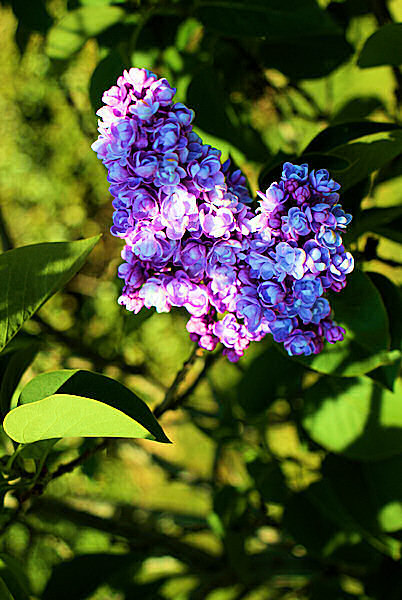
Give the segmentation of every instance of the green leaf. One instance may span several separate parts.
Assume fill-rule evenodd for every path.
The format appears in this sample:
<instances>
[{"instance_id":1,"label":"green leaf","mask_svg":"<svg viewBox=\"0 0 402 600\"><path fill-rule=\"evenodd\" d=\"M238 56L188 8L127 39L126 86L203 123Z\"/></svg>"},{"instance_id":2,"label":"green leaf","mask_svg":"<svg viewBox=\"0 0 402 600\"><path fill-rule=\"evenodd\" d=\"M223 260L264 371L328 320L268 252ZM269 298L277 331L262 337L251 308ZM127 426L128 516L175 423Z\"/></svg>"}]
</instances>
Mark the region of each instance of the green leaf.
<instances>
[{"instance_id":1,"label":"green leaf","mask_svg":"<svg viewBox=\"0 0 402 600\"><path fill-rule=\"evenodd\" d=\"M37 31L45 34L53 22L47 10L44 0L31 0L27 2L24 0L12 0L11 3L13 11L20 24L30 31Z\"/></svg>"},{"instance_id":2,"label":"green leaf","mask_svg":"<svg viewBox=\"0 0 402 600\"><path fill-rule=\"evenodd\" d=\"M287 488L284 476L278 464L274 462L267 462L258 458L247 464L247 470L254 481L257 489L261 495L262 499L266 502L283 503L289 494L289 489Z\"/></svg>"},{"instance_id":3,"label":"green leaf","mask_svg":"<svg viewBox=\"0 0 402 600\"><path fill-rule=\"evenodd\" d=\"M395 455L402 452L402 404L400 400L402 392L402 381L398 382L395 393L392 393L366 377L347 379L324 377L305 391L302 422L303 426L313 440L328 450L343 454L348 457L365 461L377 460Z\"/></svg>"},{"instance_id":4,"label":"green leaf","mask_svg":"<svg viewBox=\"0 0 402 600\"><path fill-rule=\"evenodd\" d=\"M240 404L247 415L255 415L263 412L270 407L273 402L279 398L286 398L295 394L300 389L302 376L304 369L294 361L277 350L276 346L271 346L255 359L248 367L239 383L237 390L237 394Z\"/></svg>"},{"instance_id":5,"label":"green leaf","mask_svg":"<svg viewBox=\"0 0 402 600\"><path fill-rule=\"evenodd\" d=\"M46 51L49 57L55 59L61 59L65 60L81 49L85 42L90 38L98 35L110 27L123 20L125 16L125 11L121 8L114 6L86 6L69 12L57 23L51 28L48 34L46 42Z\"/></svg>"},{"instance_id":6,"label":"green leaf","mask_svg":"<svg viewBox=\"0 0 402 600\"><path fill-rule=\"evenodd\" d=\"M320 35L314 34L310 35L310 30L306 29L304 37L289 37L280 41L270 41L271 35L267 35L268 40L261 43L258 49L258 57L265 67L279 70L293 81L318 78L328 75L337 67L348 59L353 54L353 48L339 31ZM292 59L288 60L290 55Z\"/></svg>"},{"instance_id":7,"label":"green leaf","mask_svg":"<svg viewBox=\"0 0 402 600\"><path fill-rule=\"evenodd\" d=\"M136 553L122 554L98 553L96 554L85 554L75 557L71 560L60 563L54 567L50 578L42 595L42 600L76 600L83 600L93 595L97 588L106 582L112 584L116 583L119 590L119 581L126 579L129 572L131 578L141 564L140 556Z\"/></svg>"},{"instance_id":8,"label":"green leaf","mask_svg":"<svg viewBox=\"0 0 402 600\"><path fill-rule=\"evenodd\" d=\"M108 89L113 85L115 85L117 79L121 74L125 67L120 55L117 51L111 50L97 65L93 73L91 78L89 91L91 103L95 111L102 105L102 97L104 90Z\"/></svg>"},{"instance_id":9,"label":"green leaf","mask_svg":"<svg viewBox=\"0 0 402 600\"><path fill-rule=\"evenodd\" d=\"M124 413L135 420L143 427L148 430L157 441L164 442L169 442L158 422L146 404L135 394L122 384L104 375L84 370L60 370L39 375L33 379L23 388L19 400L20 405L32 403L56 394L66 394L76 396L83 396L106 404ZM101 433L102 437L107 436Z\"/></svg>"},{"instance_id":10,"label":"green leaf","mask_svg":"<svg viewBox=\"0 0 402 600\"><path fill-rule=\"evenodd\" d=\"M318 153L327 152L335 148L343 145L353 140L366 136L381 132L391 131L401 129L398 125L391 123L364 121L354 121L332 126L327 128L319 133L307 146L303 152L303 154L310 152Z\"/></svg>"},{"instance_id":11,"label":"green leaf","mask_svg":"<svg viewBox=\"0 0 402 600\"><path fill-rule=\"evenodd\" d=\"M89 239L72 242L60 242L37 244L14 249L0 255L0 352L7 345L26 321L55 293L65 285L82 266L91 251L100 238L99 235Z\"/></svg>"},{"instance_id":12,"label":"green leaf","mask_svg":"<svg viewBox=\"0 0 402 600\"><path fill-rule=\"evenodd\" d=\"M402 299L399 289L386 277L378 273L367 273L367 274L380 292L382 299L387 311L389 322L390 336L391 340L390 345L391 349L402 350L402 322L401 318L402 310ZM395 381L400 371L401 363L401 358L398 358L393 365L379 367L368 375L393 391Z\"/></svg>"},{"instance_id":13,"label":"green leaf","mask_svg":"<svg viewBox=\"0 0 402 600\"><path fill-rule=\"evenodd\" d=\"M395 206L397 207L377 208L372 208L362 211L355 223L352 220L352 226L348 235L348 242L354 240L362 234L368 231L373 232L385 225L395 220L399 217L402 217L402 206Z\"/></svg>"},{"instance_id":14,"label":"green leaf","mask_svg":"<svg viewBox=\"0 0 402 600\"><path fill-rule=\"evenodd\" d=\"M239 122L231 107L222 84L215 70L210 67L201 67L193 76L187 91L187 103L196 111L196 125L204 131L225 140L245 154L249 160L262 161L266 158L268 151L259 133L249 125L245 128L243 123Z\"/></svg>"},{"instance_id":15,"label":"green leaf","mask_svg":"<svg viewBox=\"0 0 402 600\"><path fill-rule=\"evenodd\" d=\"M356 121L361 122L361 120L367 118L375 111L385 108L382 100L376 96L359 96L346 102L335 112L331 118L331 124L335 125L347 122L354 122Z\"/></svg>"},{"instance_id":16,"label":"green leaf","mask_svg":"<svg viewBox=\"0 0 402 600\"><path fill-rule=\"evenodd\" d=\"M334 491L346 511L366 530L375 534L381 531L391 533L402 529L402 478L395 475L401 473L402 463L402 455L385 460L367 463L356 462L341 457L329 455L323 463L323 475Z\"/></svg>"},{"instance_id":17,"label":"green leaf","mask_svg":"<svg viewBox=\"0 0 402 600\"><path fill-rule=\"evenodd\" d=\"M30 596L29 585L28 579L24 572L22 567L16 559L1 552L0 557L0 582L2 581L9 592L10 596L13 600L29 600ZM3 596L1 595L2 589L0 584L0 598L3 600Z\"/></svg>"},{"instance_id":18,"label":"green leaf","mask_svg":"<svg viewBox=\"0 0 402 600\"><path fill-rule=\"evenodd\" d=\"M402 129L394 130L389 132L387 137L379 139L370 139L340 146L330 150L329 154L347 160L350 164L349 168L342 170L335 170L332 174L335 180L339 182L344 190L349 188L390 162L402 152Z\"/></svg>"},{"instance_id":19,"label":"green leaf","mask_svg":"<svg viewBox=\"0 0 402 600\"><path fill-rule=\"evenodd\" d=\"M15 600L15 597L11 595L11 593L5 583L1 576L0 577L0 598L3 600Z\"/></svg>"},{"instance_id":20,"label":"green leaf","mask_svg":"<svg viewBox=\"0 0 402 600\"><path fill-rule=\"evenodd\" d=\"M294 357L297 361L310 368L323 373L336 375L344 377L352 377L366 373L384 364L392 364L399 356L399 350L389 350L390 342L389 327L387 314L379 292L366 274L356 269L348 278L347 286L339 293L334 293L329 295L330 302L334 312L334 319L347 330L344 340L333 344L326 343L323 350L320 354L307 357Z\"/></svg>"},{"instance_id":21,"label":"green leaf","mask_svg":"<svg viewBox=\"0 0 402 600\"><path fill-rule=\"evenodd\" d=\"M0 417L4 417L8 411L13 394L19 382L21 377L36 355L39 349L39 342L33 337L20 334L14 338L0 354Z\"/></svg>"},{"instance_id":22,"label":"green leaf","mask_svg":"<svg viewBox=\"0 0 402 600\"><path fill-rule=\"evenodd\" d=\"M3 423L4 430L10 438L19 443L25 444L48 439L71 437L111 437L134 438L149 438L149 432L134 419L123 412L99 401L84 397L64 394L57 394L39 401L17 407L8 413Z\"/></svg>"},{"instance_id":23,"label":"green leaf","mask_svg":"<svg viewBox=\"0 0 402 600\"><path fill-rule=\"evenodd\" d=\"M246 2L242 0L203 0L199 5L196 11L197 18L209 29L231 37L263 37L271 42L291 40L295 39L299 40L308 37L336 34L342 33L327 13L319 8L314 0L305 0L301 3L296 0L254 0Z\"/></svg>"},{"instance_id":24,"label":"green leaf","mask_svg":"<svg viewBox=\"0 0 402 600\"><path fill-rule=\"evenodd\" d=\"M399 66L402 62L402 23L390 23L383 26L375 32L367 39L359 56L357 63L360 68L368 68L385 65Z\"/></svg>"}]
</instances>

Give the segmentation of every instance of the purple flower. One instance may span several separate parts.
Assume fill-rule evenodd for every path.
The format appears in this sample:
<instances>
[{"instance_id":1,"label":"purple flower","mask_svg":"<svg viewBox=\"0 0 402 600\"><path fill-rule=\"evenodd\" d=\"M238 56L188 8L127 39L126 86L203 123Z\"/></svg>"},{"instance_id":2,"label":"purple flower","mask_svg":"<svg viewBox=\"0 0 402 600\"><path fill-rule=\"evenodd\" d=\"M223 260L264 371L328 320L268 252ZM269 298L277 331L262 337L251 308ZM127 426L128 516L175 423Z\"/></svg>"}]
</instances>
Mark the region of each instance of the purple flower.
<instances>
[{"instance_id":1,"label":"purple flower","mask_svg":"<svg viewBox=\"0 0 402 600\"><path fill-rule=\"evenodd\" d=\"M311 331L303 331L299 329L295 329L292 333L284 342L285 349L286 349L290 356L297 355L310 355L316 352L317 348L316 343L316 334Z\"/></svg>"},{"instance_id":2,"label":"purple flower","mask_svg":"<svg viewBox=\"0 0 402 600\"><path fill-rule=\"evenodd\" d=\"M166 226L166 234L169 239L181 239L183 236L191 220L198 215L198 211L196 203L196 199L194 195L189 193L184 186L176 186L174 191L170 194L166 195L162 202L161 207L162 224Z\"/></svg>"},{"instance_id":3,"label":"purple flower","mask_svg":"<svg viewBox=\"0 0 402 600\"><path fill-rule=\"evenodd\" d=\"M148 308L155 307L158 313L165 312L169 312L171 307L167 300L167 297L163 282L155 277L151 277L143 285L139 291L139 297L143 299L144 305Z\"/></svg>"},{"instance_id":4,"label":"purple flower","mask_svg":"<svg viewBox=\"0 0 402 600\"><path fill-rule=\"evenodd\" d=\"M352 255L348 252L342 252L336 254L332 257L332 261L330 267L330 273L331 277L337 281L342 281L345 279L346 275L353 271L354 265L354 260Z\"/></svg>"},{"instance_id":5,"label":"purple flower","mask_svg":"<svg viewBox=\"0 0 402 600\"><path fill-rule=\"evenodd\" d=\"M184 269L192 280L201 280L204 276L206 265L206 247L201 243L189 241L181 250L180 255L180 262L183 266Z\"/></svg>"},{"instance_id":6,"label":"purple flower","mask_svg":"<svg viewBox=\"0 0 402 600\"><path fill-rule=\"evenodd\" d=\"M340 189L340 185L330 178L328 171L324 169L319 170L315 171L314 170L310 173L309 180L314 190L319 193L325 196L333 193Z\"/></svg>"},{"instance_id":7,"label":"purple flower","mask_svg":"<svg viewBox=\"0 0 402 600\"><path fill-rule=\"evenodd\" d=\"M273 306L278 304L284 300L286 293L281 285L278 284L271 281L267 281L260 284L257 289L259 296L264 304L268 306Z\"/></svg>"},{"instance_id":8,"label":"purple flower","mask_svg":"<svg viewBox=\"0 0 402 600\"><path fill-rule=\"evenodd\" d=\"M285 242L279 242L276 247L276 252L270 252L270 255L276 262L275 268L278 275L278 281L282 281L287 275L290 275L296 279L300 279L303 277L305 270L306 255L303 249L296 247L296 248Z\"/></svg>"},{"instance_id":9,"label":"purple flower","mask_svg":"<svg viewBox=\"0 0 402 600\"><path fill-rule=\"evenodd\" d=\"M301 280L295 281L293 288L294 296L295 298L300 300L304 307L311 308L314 304L317 298L322 295L323 289L321 281L312 274L307 274Z\"/></svg>"},{"instance_id":10,"label":"purple flower","mask_svg":"<svg viewBox=\"0 0 402 600\"><path fill-rule=\"evenodd\" d=\"M295 165L289 162L285 162L283 166L282 175L282 179L284 181L293 179L298 182L303 183L307 181L308 175L308 164L303 164L299 166Z\"/></svg>"},{"instance_id":11,"label":"purple flower","mask_svg":"<svg viewBox=\"0 0 402 600\"><path fill-rule=\"evenodd\" d=\"M185 170L179 166L179 156L175 153L171 152L164 155L161 162L159 163L154 183L157 187L168 186L175 186L179 183L181 178L185 177Z\"/></svg>"},{"instance_id":12,"label":"purple flower","mask_svg":"<svg viewBox=\"0 0 402 600\"><path fill-rule=\"evenodd\" d=\"M322 327L323 325L325 339L330 343L335 343L339 341L343 340L345 333L346 333L344 329L336 324L335 322L330 319L325 320L321 322Z\"/></svg>"},{"instance_id":13,"label":"purple flower","mask_svg":"<svg viewBox=\"0 0 402 600\"><path fill-rule=\"evenodd\" d=\"M323 227L322 231L316 236L317 242L322 245L326 247L331 253L335 253L342 244L342 238L338 232L333 230L326 227Z\"/></svg>"},{"instance_id":14,"label":"purple flower","mask_svg":"<svg viewBox=\"0 0 402 600\"><path fill-rule=\"evenodd\" d=\"M216 208L211 205L204 205L199 214L200 223L203 230L208 236L215 238L223 237L235 228L235 223L233 214L231 210L227 208Z\"/></svg>"},{"instance_id":15,"label":"purple flower","mask_svg":"<svg viewBox=\"0 0 402 600\"><path fill-rule=\"evenodd\" d=\"M346 276L353 268L353 257L345 251L339 231L344 230L352 218L339 205L338 186L324 169L309 173L307 165L284 164L281 182L270 185L264 194L258 191L259 205L256 215L247 205L251 201L244 176L240 170L232 168L230 159L221 165L221 152L204 143L192 129L193 111L182 104L173 101L175 91L167 81L144 69L132 69L124 72L113 87L104 94L105 106L99 110L99 137L92 147L107 168L114 209L112 233L125 241L119 275L125 282L119 303L137 314L143 306L165 313L175 306L183 307L192 315L187 325L190 336L201 348L212 351L220 340L224 346L223 353L232 361L237 361L251 341L259 341L270 332L275 341L284 343L289 354L309 354L321 351L324 338L332 343L342 338L343 330L329 318L331 307L324 295L327 290L339 291L346 285Z\"/></svg>"},{"instance_id":16,"label":"purple flower","mask_svg":"<svg viewBox=\"0 0 402 600\"><path fill-rule=\"evenodd\" d=\"M336 204L331 210L331 211L334 216L336 220L337 228L340 229L346 229L347 225L351 222L352 218L352 215L345 213L341 206L342 205Z\"/></svg>"},{"instance_id":17,"label":"purple flower","mask_svg":"<svg viewBox=\"0 0 402 600\"><path fill-rule=\"evenodd\" d=\"M299 236L304 236L308 235L311 231L309 225L308 220L305 213L296 207L292 207L289 211L287 216L282 217L282 231L287 234L293 239L297 240Z\"/></svg>"},{"instance_id":18,"label":"purple flower","mask_svg":"<svg viewBox=\"0 0 402 600\"><path fill-rule=\"evenodd\" d=\"M193 179L195 186L201 191L206 191L213 190L215 186L224 184L224 175L221 171L221 164L219 158L211 153L199 162L193 160L189 164L187 169L189 174Z\"/></svg>"},{"instance_id":19,"label":"purple flower","mask_svg":"<svg viewBox=\"0 0 402 600\"><path fill-rule=\"evenodd\" d=\"M295 318L277 318L276 320L270 323L269 327L275 341L278 342L282 342L286 340L293 330L295 325Z\"/></svg>"},{"instance_id":20,"label":"purple flower","mask_svg":"<svg viewBox=\"0 0 402 600\"><path fill-rule=\"evenodd\" d=\"M143 188L138 188L131 193L131 208L132 214L135 219L153 219L159 214L159 208L156 196L150 190Z\"/></svg>"},{"instance_id":21,"label":"purple flower","mask_svg":"<svg viewBox=\"0 0 402 600\"><path fill-rule=\"evenodd\" d=\"M305 243L303 247L306 253L306 265L311 272L315 274L319 274L324 271L329 267L331 258L329 250L325 247L320 245L313 240L309 240L309 241Z\"/></svg>"},{"instance_id":22,"label":"purple flower","mask_svg":"<svg viewBox=\"0 0 402 600\"><path fill-rule=\"evenodd\" d=\"M240 332L241 327L233 314L227 314L222 320L215 323L213 327L213 332L227 348L233 348L238 340Z\"/></svg>"}]
</instances>

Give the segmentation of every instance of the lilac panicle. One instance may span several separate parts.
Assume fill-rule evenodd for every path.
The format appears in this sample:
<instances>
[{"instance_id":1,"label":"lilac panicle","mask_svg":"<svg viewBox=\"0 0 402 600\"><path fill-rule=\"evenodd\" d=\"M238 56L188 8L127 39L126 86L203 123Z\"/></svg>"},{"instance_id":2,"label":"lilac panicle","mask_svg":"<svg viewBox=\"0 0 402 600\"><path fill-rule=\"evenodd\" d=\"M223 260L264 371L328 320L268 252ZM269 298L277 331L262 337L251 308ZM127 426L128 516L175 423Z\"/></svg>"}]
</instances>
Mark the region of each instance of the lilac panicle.
<instances>
[{"instance_id":1,"label":"lilac panicle","mask_svg":"<svg viewBox=\"0 0 402 600\"><path fill-rule=\"evenodd\" d=\"M187 326L190 337L206 350L213 350L220 341L224 354L232 361L238 360L251 341L259 341L270 333L276 342L283 343L289 355L311 355L322 351L324 341L334 343L342 339L345 332L331 319L331 307L325 295L328 290L339 292L346 284L346 277L353 269L353 257L343 246L342 235L352 218L339 203L339 186L324 169L310 171L307 165L284 164L280 182L273 182L265 192L257 191L259 205L255 214L249 207L251 202L244 175L231 167L230 160L222 163L220 151L204 143L192 128L194 112L183 104L174 102L175 89L164 79L145 69L132 68L117 79L117 84L103 94L104 106L98 111L100 135L92 147L107 168L114 209L112 234L125 240L119 273L125 284L118 302L136 314L144 307L167 313L173 307L183 307L191 314Z\"/></svg>"}]
</instances>

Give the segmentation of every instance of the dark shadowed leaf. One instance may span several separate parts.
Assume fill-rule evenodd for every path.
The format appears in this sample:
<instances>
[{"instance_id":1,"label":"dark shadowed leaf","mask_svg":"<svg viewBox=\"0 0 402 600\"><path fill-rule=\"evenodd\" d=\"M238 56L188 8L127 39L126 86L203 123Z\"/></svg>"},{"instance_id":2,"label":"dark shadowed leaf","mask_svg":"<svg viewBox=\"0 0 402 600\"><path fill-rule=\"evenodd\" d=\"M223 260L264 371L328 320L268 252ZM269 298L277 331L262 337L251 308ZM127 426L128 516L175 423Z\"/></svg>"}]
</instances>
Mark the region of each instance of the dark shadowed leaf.
<instances>
[{"instance_id":1,"label":"dark shadowed leaf","mask_svg":"<svg viewBox=\"0 0 402 600\"><path fill-rule=\"evenodd\" d=\"M237 390L238 399L246 414L252 415L264 412L277 398L286 398L295 394L301 387L301 378L305 369L279 352L275 346L271 346L254 360L248 367L239 383Z\"/></svg>"},{"instance_id":2,"label":"dark shadowed leaf","mask_svg":"<svg viewBox=\"0 0 402 600\"><path fill-rule=\"evenodd\" d=\"M37 31L42 33L46 33L52 23L52 19L48 12L44 0L31 0L27 2L24 0L12 0L11 4L13 11L19 22L21 24L29 31Z\"/></svg>"},{"instance_id":3,"label":"dark shadowed leaf","mask_svg":"<svg viewBox=\"0 0 402 600\"><path fill-rule=\"evenodd\" d=\"M206 132L227 141L246 155L248 159L260 162L265 161L269 151L264 144L259 133L249 125L245 127L239 122L237 122L232 110L229 118L228 105L228 99L215 70L209 67L203 67L194 74L187 91L187 102L196 112L196 125Z\"/></svg>"},{"instance_id":4,"label":"dark shadowed leaf","mask_svg":"<svg viewBox=\"0 0 402 600\"><path fill-rule=\"evenodd\" d=\"M344 170L335 170L332 174L336 181L340 183L344 190L356 184L391 161L402 152L402 129L390 131L386 137L366 140L337 147L330 151L330 154L344 159L350 162L350 166Z\"/></svg>"},{"instance_id":5,"label":"dark shadowed leaf","mask_svg":"<svg viewBox=\"0 0 402 600\"><path fill-rule=\"evenodd\" d=\"M348 241L354 240L362 234L369 231L374 232L379 228L402 217L402 206L396 206L398 207L377 208L373 208L362 211L357 219L352 222L352 226L350 231L348 234Z\"/></svg>"},{"instance_id":6,"label":"dark shadowed leaf","mask_svg":"<svg viewBox=\"0 0 402 600\"><path fill-rule=\"evenodd\" d=\"M287 488L284 476L278 464L274 462L267 462L258 458L247 464L247 469L250 475L254 479L255 486L260 493L262 498L266 502L283 503L289 495L289 489Z\"/></svg>"},{"instance_id":7,"label":"dark shadowed leaf","mask_svg":"<svg viewBox=\"0 0 402 600\"><path fill-rule=\"evenodd\" d=\"M39 342L33 337L21 334L16 336L0 354L0 417L4 417L9 409L12 396L19 382L21 377L34 358L39 349Z\"/></svg>"},{"instance_id":8,"label":"dark shadowed leaf","mask_svg":"<svg viewBox=\"0 0 402 600\"><path fill-rule=\"evenodd\" d=\"M119 52L112 50L108 55L99 62L94 71L91 78L89 91L91 103L95 112L102 106L102 98L103 92L115 84L117 79L122 73L125 67L124 63L119 53Z\"/></svg>"},{"instance_id":9,"label":"dark shadowed leaf","mask_svg":"<svg viewBox=\"0 0 402 600\"><path fill-rule=\"evenodd\" d=\"M388 315L390 335L391 340L390 345L390 349L401 350L402 345L402 321L401 317L402 311L402 300L400 291L388 278L378 273L367 273L372 281L375 285L380 293ZM380 367L368 375L393 391L395 381L400 371L401 363L401 357L392 365Z\"/></svg>"},{"instance_id":10,"label":"dark shadowed leaf","mask_svg":"<svg viewBox=\"0 0 402 600\"><path fill-rule=\"evenodd\" d=\"M1 552L0 557L0 598L3 600L1 582L2 582L13 600L30 600L30 588L28 579L23 570L23 568L15 558ZM4 600L8 600L7 595L4 595Z\"/></svg>"},{"instance_id":11,"label":"dark shadowed leaf","mask_svg":"<svg viewBox=\"0 0 402 600\"><path fill-rule=\"evenodd\" d=\"M122 8L115 6L85 6L69 12L49 30L46 43L46 51L49 57L55 59L68 59L81 48L88 39L97 35L124 19L125 12Z\"/></svg>"},{"instance_id":12,"label":"dark shadowed leaf","mask_svg":"<svg viewBox=\"0 0 402 600\"><path fill-rule=\"evenodd\" d=\"M379 109L383 109L384 105L381 99L375 96L361 96L347 101L331 118L331 124L334 125L350 121L354 122L358 121L359 122L369 116L375 111Z\"/></svg>"},{"instance_id":13,"label":"dark shadowed leaf","mask_svg":"<svg viewBox=\"0 0 402 600\"><path fill-rule=\"evenodd\" d=\"M367 377L348 379L343 378L323 377L314 385L305 391L302 424L310 436L314 441L330 451L343 454L348 457L365 461L382 459L402 452L402 405L401 401L402 383L396 385L395 393L390 392Z\"/></svg>"},{"instance_id":14,"label":"dark shadowed leaf","mask_svg":"<svg viewBox=\"0 0 402 600\"><path fill-rule=\"evenodd\" d=\"M301 38L297 37L289 37L281 41L271 41L271 34L267 33L267 41L262 42L259 49L259 56L265 67L277 69L294 81L317 78L327 75L348 59L353 52L352 48L340 32L333 32L332 34L308 35L310 30L306 30L306 36Z\"/></svg>"},{"instance_id":15,"label":"dark shadowed leaf","mask_svg":"<svg viewBox=\"0 0 402 600\"><path fill-rule=\"evenodd\" d=\"M267 2L263 0L251 0L246 3L242 0L229 0L211 1L204 0L197 9L196 15L205 26L210 29L228 36L251 37L262 37L271 42L291 40L296 38L300 40L306 37L337 34L341 32L326 12L320 9L314 0L305 0L301 3L296 0L271 0Z\"/></svg>"},{"instance_id":16,"label":"dark shadowed leaf","mask_svg":"<svg viewBox=\"0 0 402 600\"><path fill-rule=\"evenodd\" d=\"M353 140L369 135L386 131L398 130L401 127L392 123L386 123L366 121L355 121L332 126L327 128L319 133L308 145L305 149L303 153L312 152L326 152Z\"/></svg>"},{"instance_id":17,"label":"dark shadowed leaf","mask_svg":"<svg viewBox=\"0 0 402 600\"><path fill-rule=\"evenodd\" d=\"M85 240L70 242L60 242L37 244L23 247L8 251L0 256L0 352L16 334L23 324L27 320L54 294L64 286L82 266L90 252L101 237L96 236Z\"/></svg>"},{"instance_id":18,"label":"dark shadowed leaf","mask_svg":"<svg viewBox=\"0 0 402 600\"><path fill-rule=\"evenodd\" d=\"M390 23L383 26L369 37L365 43L358 59L357 63L360 68L367 68L385 65L399 66L402 62L402 23Z\"/></svg>"},{"instance_id":19,"label":"dark shadowed leaf","mask_svg":"<svg viewBox=\"0 0 402 600\"><path fill-rule=\"evenodd\" d=\"M61 563L54 568L42 596L42 600L73 600L84 600L90 597L100 585L130 578L135 574L141 563L139 556L133 553L127 554L120 554L100 553L77 556L71 560Z\"/></svg>"}]
</instances>

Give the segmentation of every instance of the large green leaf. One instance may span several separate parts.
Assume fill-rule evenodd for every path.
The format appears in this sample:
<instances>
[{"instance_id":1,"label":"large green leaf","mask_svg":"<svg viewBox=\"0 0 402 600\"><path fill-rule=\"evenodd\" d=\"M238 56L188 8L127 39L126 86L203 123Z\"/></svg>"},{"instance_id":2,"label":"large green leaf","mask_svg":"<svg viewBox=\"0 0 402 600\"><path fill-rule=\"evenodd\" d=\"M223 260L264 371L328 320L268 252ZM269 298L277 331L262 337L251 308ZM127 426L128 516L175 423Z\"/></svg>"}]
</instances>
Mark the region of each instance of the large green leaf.
<instances>
[{"instance_id":1,"label":"large green leaf","mask_svg":"<svg viewBox=\"0 0 402 600\"><path fill-rule=\"evenodd\" d=\"M343 378L323 377L314 385L305 391L302 424L312 439L328 450L343 454L348 457L365 461L382 459L402 452L402 381L397 382L395 394L391 392L366 377L347 379Z\"/></svg>"},{"instance_id":2,"label":"large green leaf","mask_svg":"<svg viewBox=\"0 0 402 600\"><path fill-rule=\"evenodd\" d=\"M365 43L358 59L357 63L360 68L367 68L385 65L399 66L402 62L402 23L390 23L383 26L369 37Z\"/></svg>"},{"instance_id":3,"label":"large green leaf","mask_svg":"<svg viewBox=\"0 0 402 600\"><path fill-rule=\"evenodd\" d=\"M88 239L72 242L60 242L36 244L15 249L0 255L0 352L15 335L23 324L27 320L56 292L64 286L83 265L88 255L101 237L96 236Z\"/></svg>"},{"instance_id":4,"label":"large green leaf","mask_svg":"<svg viewBox=\"0 0 402 600\"><path fill-rule=\"evenodd\" d=\"M77 396L84 396L107 404L123 412L140 423L145 428L159 441L168 441L160 425L144 401L124 385L104 375L84 370L60 370L39 375L26 384L21 393L19 400L20 405L35 402L55 394L67 394Z\"/></svg>"},{"instance_id":5,"label":"large green leaf","mask_svg":"<svg viewBox=\"0 0 402 600\"><path fill-rule=\"evenodd\" d=\"M46 44L46 52L51 58L58 59L68 59L82 47L89 38L96 36L108 28L123 20L125 16L125 11L121 8L114 6L85 6L69 12L57 23L51 28L48 34Z\"/></svg>"},{"instance_id":6,"label":"large green leaf","mask_svg":"<svg viewBox=\"0 0 402 600\"><path fill-rule=\"evenodd\" d=\"M306 366L323 373L336 375L344 377L352 377L366 373L384 364L391 364L399 358L399 350L389 350L390 343L389 326L387 314L379 292L365 273L355 270L348 278L347 286L339 293L330 294L330 300L336 322L344 327L346 331L345 339L335 344L325 344L324 350L320 354L307 357L297 357L297 360Z\"/></svg>"},{"instance_id":7,"label":"large green leaf","mask_svg":"<svg viewBox=\"0 0 402 600\"><path fill-rule=\"evenodd\" d=\"M375 232L379 228L395 220L399 217L402 217L402 206L397 206L393 207L379 208L377 207L368 209L361 212L358 218L352 222L352 226L347 238L349 242L355 239L367 231Z\"/></svg>"},{"instance_id":8,"label":"large green leaf","mask_svg":"<svg viewBox=\"0 0 402 600\"><path fill-rule=\"evenodd\" d=\"M112 437L135 438L146 438L150 437L149 431L125 413L99 401L84 397L64 394L57 394L42 400L17 407L8 413L3 423L4 430L14 441L25 444L43 440L70 437Z\"/></svg>"},{"instance_id":9,"label":"large green leaf","mask_svg":"<svg viewBox=\"0 0 402 600\"><path fill-rule=\"evenodd\" d=\"M325 129L318 134L308 145L304 150L303 154L309 152L327 152L332 149L340 146L359 138L377 133L401 129L398 125L391 123L364 121L354 121L332 126Z\"/></svg>"},{"instance_id":10,"label":"large green leaf","mask_svg":"<svg viewBox=\"0 0 402 600\"><path fill-rule=\"evenodd\" d=\"M81 370L62 370L39 375L28 383L22 391L19 401L20 406L9 413L4 422L4 428L11 438L22 443L30 443L41 440L74 436L81 437L116 437L151 438L161 442L169 442L161 427L146 404L127 388L118 382L103 375Z\"/></svg>"}]
</instances>

